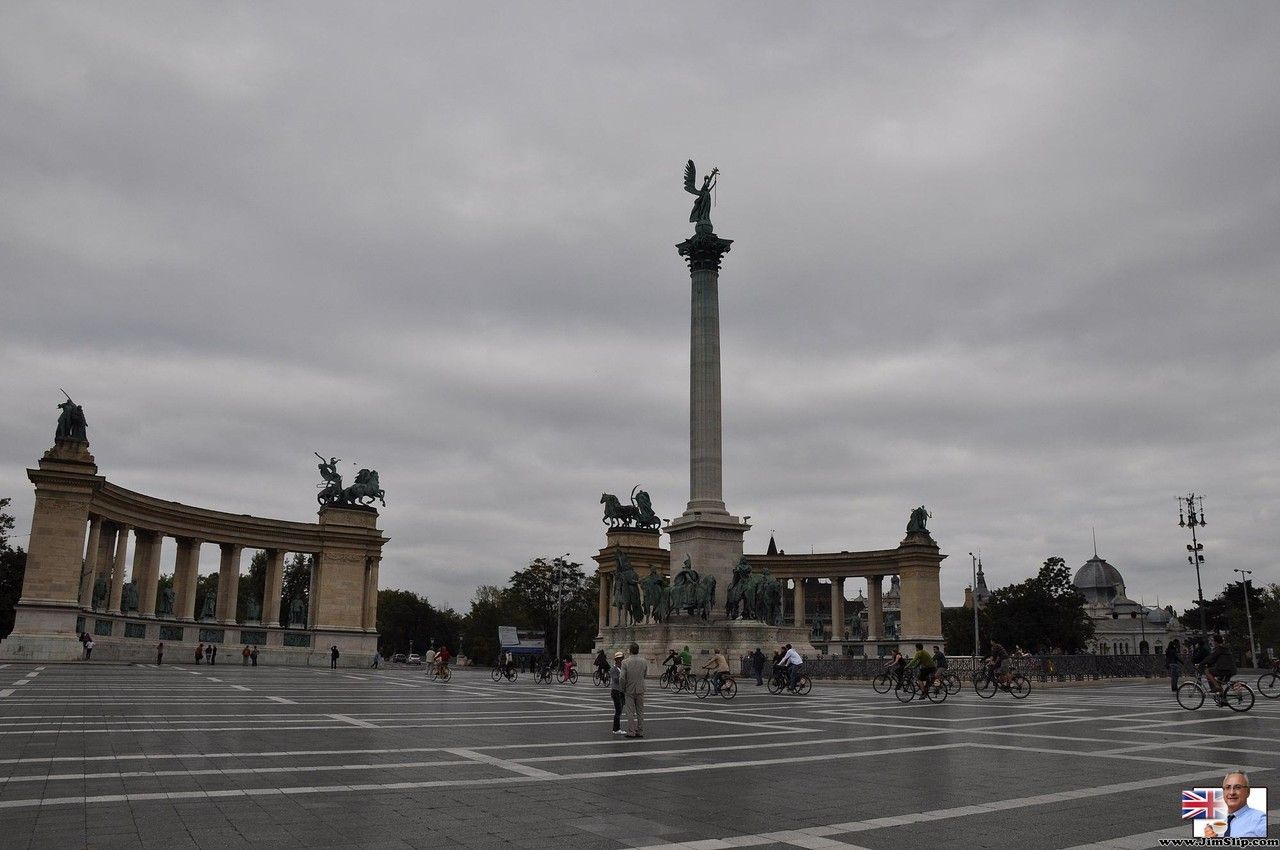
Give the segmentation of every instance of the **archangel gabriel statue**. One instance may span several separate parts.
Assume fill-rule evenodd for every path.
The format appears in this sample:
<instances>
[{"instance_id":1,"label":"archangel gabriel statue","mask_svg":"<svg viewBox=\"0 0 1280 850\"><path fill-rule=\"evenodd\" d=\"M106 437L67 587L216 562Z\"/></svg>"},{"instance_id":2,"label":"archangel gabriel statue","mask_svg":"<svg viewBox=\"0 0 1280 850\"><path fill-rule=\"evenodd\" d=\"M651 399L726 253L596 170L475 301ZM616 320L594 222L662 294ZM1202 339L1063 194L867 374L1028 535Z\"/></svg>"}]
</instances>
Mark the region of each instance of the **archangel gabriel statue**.
<instances>
[{"instance_id":1,"label":"archangel gabriel statue","mask_svg":"<svg viewBox=\"0 0 1280 850\"><path fill-rule=\"evenodd\" d=\"M696 170L694 162L690 159L686 165L684 173L684 190L698 197L692 208L689 221L695 223L711 223L710 214L712 203L712 192L715 188L719 172L719 168L713 168L710 173L705 175L701 188L696 188Z\"/></svg>"}]
</instances>

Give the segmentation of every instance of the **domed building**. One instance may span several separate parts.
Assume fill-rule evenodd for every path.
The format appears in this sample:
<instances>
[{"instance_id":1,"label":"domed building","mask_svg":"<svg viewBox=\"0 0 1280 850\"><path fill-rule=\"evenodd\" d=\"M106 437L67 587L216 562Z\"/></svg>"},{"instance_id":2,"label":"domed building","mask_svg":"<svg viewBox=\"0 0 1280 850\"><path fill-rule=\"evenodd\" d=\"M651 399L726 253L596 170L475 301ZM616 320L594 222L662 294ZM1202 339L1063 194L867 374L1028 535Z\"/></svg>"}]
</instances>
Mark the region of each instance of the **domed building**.
<instances>
[{"instance_id":1,"label":"domed building","mask_svg":"<svg viewBox=\"0 0 1280 850\"><path fill-rule=\"evenodd\" d=\"M1172 607L1150 608L1128 597L1123 577L1119 571L1099 556L1095 553L1074 575L1073 584L1086 600L1086 611L1094 626L1094 635L1089 644L1090 651L1100 654L1162 654L1170 639L1182 637L1185 630L1173 613Z\"/></svg>"}]
</instances>

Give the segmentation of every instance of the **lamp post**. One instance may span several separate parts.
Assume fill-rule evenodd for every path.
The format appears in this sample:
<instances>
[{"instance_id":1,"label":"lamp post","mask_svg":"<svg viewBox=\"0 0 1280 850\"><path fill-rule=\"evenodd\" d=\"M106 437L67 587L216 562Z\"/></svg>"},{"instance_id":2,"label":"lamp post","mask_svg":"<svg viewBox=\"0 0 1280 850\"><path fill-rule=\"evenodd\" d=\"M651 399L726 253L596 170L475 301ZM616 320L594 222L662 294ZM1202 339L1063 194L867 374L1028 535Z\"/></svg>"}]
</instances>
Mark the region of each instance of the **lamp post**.
<instances>
[{"instance_id":1,"label":"lamp post","mask_svg":"<svg viewBox=\"0 0 1280 850\"><path fill-rule=\"evenodd\" d=\"M976 668L979 651L978 599L977 596L977 559L971 551L970 553L972 570L973 572L971 597L971 601L973 610L973 629L974 639L973 654L975 669Z\"/></svg>"},{"instance_id":2,"label":"lamp post","mask_svg":"<svg viewBox=\"0 0 1280 850\"><path fill-rule=\"evenodd\" d=\"M1204 546L1198 542L1196 528L1205 526L1203 511L1203 497L1191 492L1185 497L1177 497L1179 503L1180 527L1190 527L1193 543L1186 546L1189 553L1188 562L1194 566L1196 571L1198 600L1202 635L1208 634L1200 572L1200 568L1204 560L1202 552Z\"/></svg>"},{"instance_id":3,"label":"lamp post","mask_svg":"<svg viewBox=\"0 0 1280 850\"><path fill-rule=\"evenodd\" d=\"M557 594L556 648L556 662L558 663L562 660L561 649L562 596L563 597L562 587L563 583L562 572L565 561L569 556L568 552L562 557L554 559Z\"/></svg>"},{"instance_id":4,"label":"lamp post","mask_svg":"<svg viewBox=\"0 0 1280 850\"><path fill-rule=\"evenodd\" d=\"M1257 649L1251 617L1249 598L1249 589L1247 576L1252 574L1252 570L1236 569L1232 570L1242 575L1242 589L1244 593L1247 620L1249 632L1250 646L1250 650L1254 667L1258 666L1257 657Z\"/></svg>"}]
</instances>

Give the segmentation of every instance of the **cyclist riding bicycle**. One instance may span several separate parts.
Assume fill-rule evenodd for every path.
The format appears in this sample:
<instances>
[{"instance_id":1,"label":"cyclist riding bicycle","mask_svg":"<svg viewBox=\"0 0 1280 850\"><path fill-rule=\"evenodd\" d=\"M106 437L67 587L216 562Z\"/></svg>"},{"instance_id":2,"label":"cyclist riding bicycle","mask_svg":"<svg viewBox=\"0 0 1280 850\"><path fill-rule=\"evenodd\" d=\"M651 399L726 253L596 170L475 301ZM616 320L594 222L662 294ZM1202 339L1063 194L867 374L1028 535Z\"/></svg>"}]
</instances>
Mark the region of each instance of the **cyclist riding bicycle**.
<instances>
[{"instance_id":1,"label":"cyclist riding bicycle","mask_svg":"<svg viewBox=\"0 0 1280 850\"><path fill-rule=\"evenodd\" d=\"M998 684L1003 688L1007 689L1010 682L1010 673L1005 667L1005 663L1008 657L1008 652L999 642L992 640L990 647L990 654L986 660L988 681L994 681L998 679Z\"/></svg>"},{"instance_id":2,"label":"cyclist riding bicycle","mask_svg":"<svg viewBox=\"0 0 1280 850\"><path fill-rule=\"evenodd\" d=\"M447 647L442 646L436 654L435 661L438 675L443 676L448 665L448 662L451 656Z\"/></svg>"},{"instance_id":3,"label":"cyclist riding bicycle","mask_svg":"<svg viewBox=\"0 0 1280 850\"><path fill-rule=\"evenodd\" d=\"M794 691L799 670L803 663L803 659L799 653L793 648L791 644L786 644L784 647L785 652L778 666L786 670L788 686L788 691Z\"/></svg>"},{"instance_id":4,"label":"cyclist riding bicycle","mask_svg":"<svg viewBox=\"0 0 1280 850\"><path fill-rule=\"evenodd\" d=\"M901 687L903 676L907 665L907 661L901 654L899 650L895 648L891 657L885 668L885 672L892 676L895 682L895 687Z\"/></svg>"},{"instance_id":5,"label":"cyclist riding bicycle","mask_svg":"<svg viewBox=\"0 0 1280 850\"><path fill-rule=\"evenodd\" d=\"M681 662L678 654L675 649L669 649L668 655L663 659L662 664L663 667L669 668L669 678L674 680L678 668Z\"/></svg>"},{"instance_id":6,"label":"cyclist riding bicycle","mask_svg":"<svg viewBox=\"0 0 1280 850\"><path fill-rule=\"evenodd\" d=\"M935 676L935 680L940 684L947 670L948 662L947 658L938 645L933 645L933 661L936 671Z\"/></svg>"},{"instance_id":7,"label":"cyclist riding bicycle","mask_svg":"<svg viewBox=\"0 0 1280 850\"><path fill-rule=\"evenodd\" d=\"M934 679L937 669L934 664L933 655L924 649L923 643L915 643L916 650L908 666L915 668L917 672L918 689L921 694L926 696L929 683Z\"/></svg>"},{"instance_id":8,"label":"cyclist riding bicycle","mask_svg":"<svg viewBox=\"0 0 1280 850\"><path fill-rule=\"evenodd\" d=\"M717 648L714 652L712 659L705 665L701 669L708 670L712 670L712 683L715 694L719 695L723 683L724 677L728 675L730 671L729 665L721 650Z\"/></svg>"},{"instance_id":9,"label":"cyclist riding bicycle","mask_svg":"<svg viewBox=\"0 0 1280 850\"><path fill-rule=\"evenodd\" d=\"M1213 647L1209 654L1204 661L1205 673L1210 683L1212 691L1216 694L1222 691L1223 687L1237 671L1236 664L1233 656L1227 648L1221 635L1214 634L1213 639Z\"/></svg>"},{"instance_id":10,"label":"cyclist riding bicycle","mask_svg":"<svg viewBox=\"0 0 1280 850\"><path fill-rule=\"evenodd\" d=\"M575 662L572 656L567 654L564 658L562 666L562 675L564 680L568 681L575 668Z\"/></svg>"}]
</instances>

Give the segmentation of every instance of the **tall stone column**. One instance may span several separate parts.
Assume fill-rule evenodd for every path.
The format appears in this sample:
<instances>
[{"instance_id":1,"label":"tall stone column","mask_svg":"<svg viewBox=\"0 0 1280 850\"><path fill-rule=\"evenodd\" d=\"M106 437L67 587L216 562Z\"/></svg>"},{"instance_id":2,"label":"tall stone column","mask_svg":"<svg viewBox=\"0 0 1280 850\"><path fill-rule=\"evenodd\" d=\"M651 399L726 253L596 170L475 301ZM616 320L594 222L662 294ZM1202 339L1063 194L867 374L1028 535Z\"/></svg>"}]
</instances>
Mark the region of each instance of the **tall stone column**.
<instances>
[{"instance_id":1,"label":"tall stone column","mask_svg":"<svg viewBox=\"0 0 1280 850\"><path fill-rule=\"evenodd\" d=\"M131 528L127 525L121 525L118 530L116 548L113 563L108 610L108 614L121 614L121 603L127 554L128 541Z\"/></svg>"},{"instance_id":2,"label":"tall stone column","mask_svg":"<svg viewBox=\"0 0 1280 850\"><path fill-rule=\"evenodd\" d=\"M831 623L833 640L843 640L844 628L844 593L843 588L844 578L831 578Z\"/></svg>"},{"instance_id":3,"label":"tall stone column","mask_svg":"<svg viewBox=\"0 0 1280 850\"><path fill-rule=\"evenodd\" d=\"M221 622L228 625L235 625L237 621L238 586L241 555L244 548L240 544L220 544L221 550L218 585L218 594L216 606L216 618Z\"/></svg>"},{"instance_id":4,"label":"tall stone column","mask_svg":"<svg viewBox=\"0 0 1280 850\"><path fill-rule=\"evenodd\" d=\"M199 552L202 540L188 538L178 538L175 571L175 600L174 617L185 620L192 620L196 619L195 606L198 583Z\"/></svg>"},{"instance_id":5,"label":"tall stone column","mask_svg":"<svg viewBox=\"0 0 1280 850\"><path fill-rule=\"evenodd\" d=\"M896 559L899 564L901 615L899 638L903 646L913 646L915 642L940 642L942 637L940 586L940 565L945 556L941 555L937 544L926 534L909 534L897 550Z\"/></svg>"},{"instance_id":6,"label":"tall stone column","mask_svg":"<svg viewBox=\"0 0 1280 850\"><path fill-rule=\"evenodd\" d=\"M867 640L879 640L883 635L883 623L882 590L883 576L879 575L868 578L867 603L868 620L867 635Z\"/></svg>"},{"instance_id":7,"label":"tall stone column","mask_svg":"<svg viewBox=\"0 0 1280 850\"><path fill-rule=\"evenodd\" d=\"M91 607L93 585L97 572L101 546L102 519L98 516L90 516L88 541L86 546L79 590L79 603L82 608Z\"/></svg>"},{"instance_id":8,"label":"tall stone column","mask_svg":"<svg viewBox=\"0 0 1280 850\"><path fill-rule=\"evenodd\" d=\"M749 525L727 512L722 495L722 429L720 333L718 291L718 277L722 259L733 242L716 236L709 221L701 221L692 237L675 247L688 264L691 280L690 395L690 497L685 512L666 528L670 537L670 574L678 573L686 555L699 575L715 575L717 583L716 615L723 611L724 593L730 583L733 567L742 554L742 538Z\"/></svg>"},{"instance_id":9,"label":"tall stone column","mask_svg":"<svg viewBox=\"0 0 1280 850\"><path fill-rule=\"evenodd\" d=\"M280 626L281 601L283 574L286 552L282 550L274 549L268 551L268 556L263 605L263 619L267 626L272 627Z\"/></svg>"},{"instance_id":10,"label":"tall stone column","mask_svg":"<svg viewBox=\"0 0 1280 850\"><path fill-rule=\"evenodd\" d=\"M151 534L145 574L145 581L139 588L139 615L146 617L154 617L158 592L158 584L164 535L158 531Z\"/></svg>"},{"instance_id":11,"label":"tall stone column","mask_svg":"<svg viewBox=\"0 0 1280 850\"><path fill-rule=\"evenodd\" d=\"M806 625L806 606L804 580L802 577L794 579L795 585L793 593L794 606L795 610L794 614L795 620L794 625L798 627Z\"/></svg>"}]
</instances>

